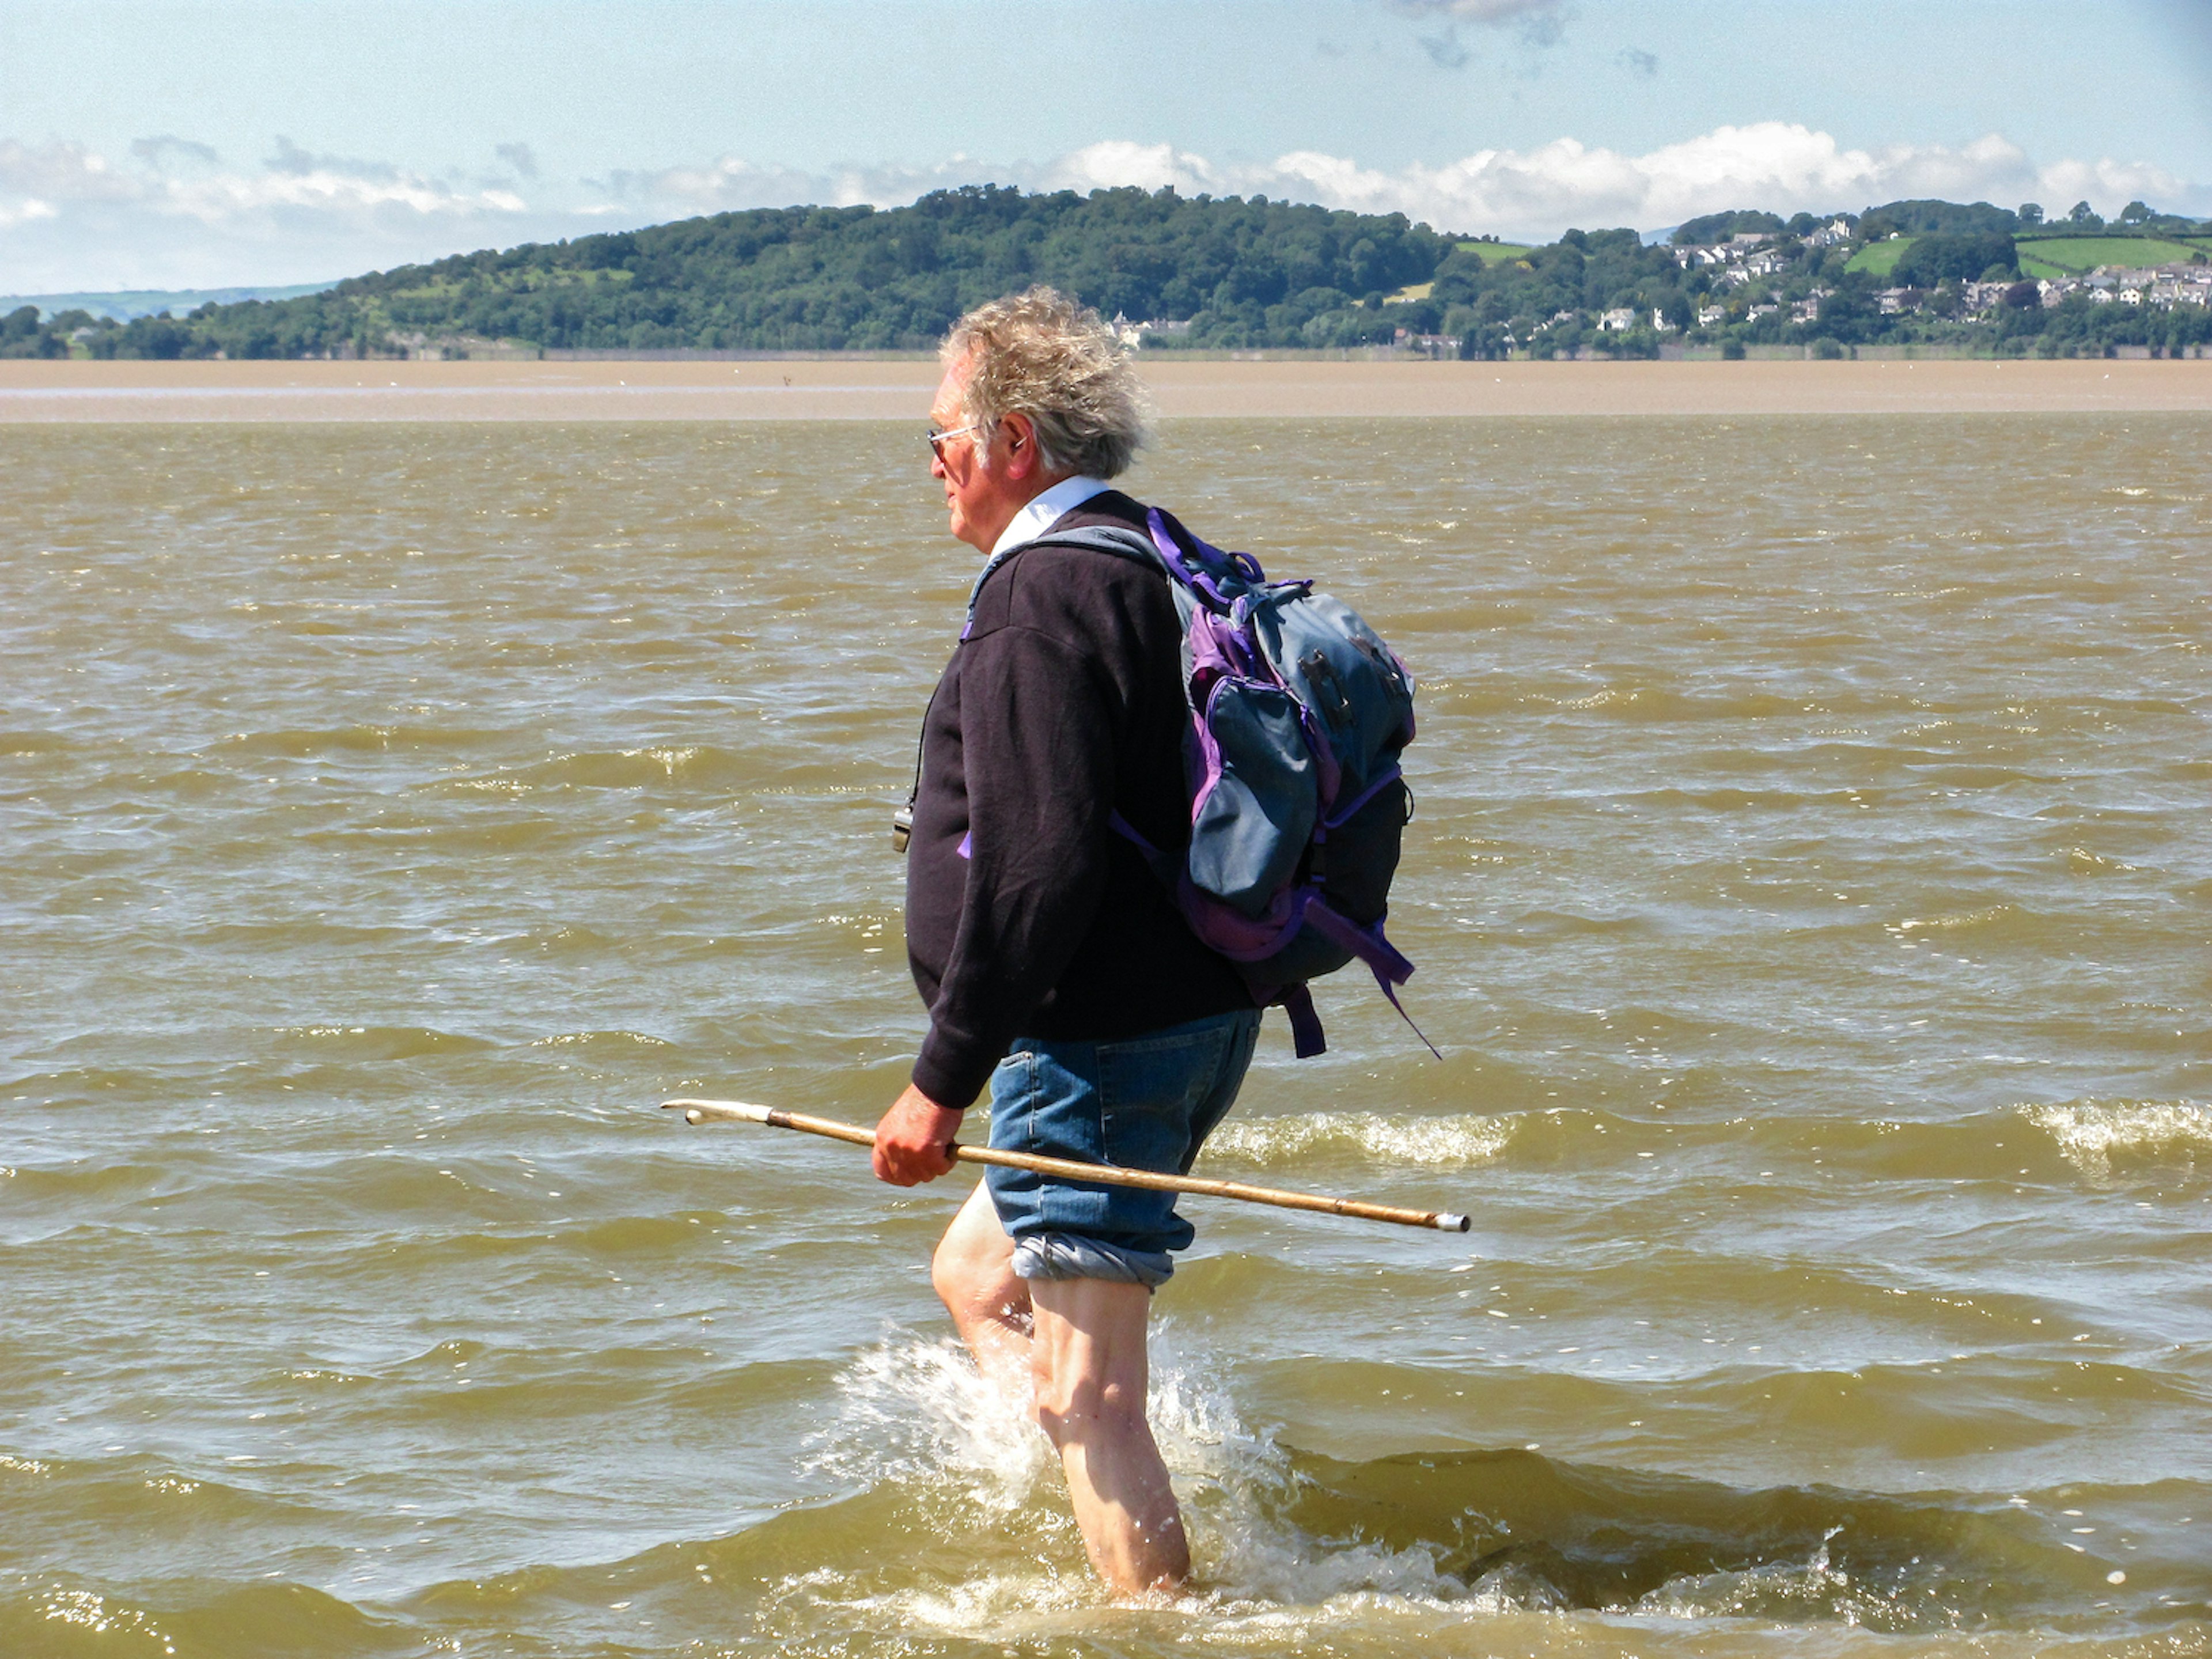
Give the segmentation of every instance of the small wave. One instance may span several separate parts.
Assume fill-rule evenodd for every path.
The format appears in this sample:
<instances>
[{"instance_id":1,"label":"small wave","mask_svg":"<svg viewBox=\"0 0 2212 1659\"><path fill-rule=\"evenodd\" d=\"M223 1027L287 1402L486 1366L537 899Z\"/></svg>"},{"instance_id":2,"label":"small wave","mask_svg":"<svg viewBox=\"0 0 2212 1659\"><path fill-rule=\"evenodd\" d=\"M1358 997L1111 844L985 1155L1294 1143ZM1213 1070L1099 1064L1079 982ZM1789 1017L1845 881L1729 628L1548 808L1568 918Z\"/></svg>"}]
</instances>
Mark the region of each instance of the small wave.
<instances>
[{"instance_id":1,"label":"small wave","mask_svg":"<svg viewBox=\"0 0 2212 1659\"><path fill-rule=\"evenodd\" d=\"M129 1644L118 1650L174 1655L174 1638L148 1609L129 1607L93 1590L56 1584L34 1592L11 1606L0 1602L0 1636L7 1635L12 1625L27 1641L21 1652L91 1652L106 1650L112 1644L96 1638L113 1638Z\"/></svg>"},{"instance_id":2,"label":"small wave","mask_svg":"<svg viewBox=\"0 0 2212 1659\"><path fill-rule=\"evenodd\" d=\"M566 1033L534 1040L532 1047L584 1048L630 1045L663 1047L672 1046L668 1041L648 1034L626 1030L606 1030Z\"/></svg>"},{"instance_id":3,"label":"small wave","mask_svg":"<svg viewBox=\"0 0 2212 1659\"><path fill-rule=\"evenodd\" d=\"M8 756L59 752L75 746L73 741L58 733L37 731L0 731L0 754Z\"/></svg>"},{"instance_id":4,"label":"small wave","mask_svg":"<svg viewBox=\"0 0 2212 1659\"><path fill-rule=\"evenodd\" d=\"M349 1059L367 1060L410 1059L435 1054L475 1052L495 1047L488 1040L426 1028L326 1024L277 1028L276 1035L310 1045L319 1053L334 1053Z\"/></svg>"},{"instance_id":5,"label":"small wave","mask_svg":"<svg viewBox=\"0 0 2212 1659\"><path fill-rule=\"evenodd\" d=\"M665 785L673 781L709 788L737 787L757 776L757 761L713 745L649 745L612 750L579 750L551 755L540 763L497 774L504 781L531 786L623 789Z\"/></svg>"},{"instance_id":6,"label":"small wave","mask_svg":"<svg viewBox=\"0 0 2212 1659\"><path fill-rule=\"evenodd\" d=\"M1636 1602L1635 1613L1664 1618L1701 1620L1719 1618L1751 1618L1778 1622L1831 1621L1881 1629L1890 1624L1886 1601L1854 1583L1850 1575L1832 1565L1830 1547L1844 1528L1832 1527L1808 1559L1802 1563L1771 1562L1741 1571L1695 1574L1672 1580Z\"/></svg>"},{"instance_id":7,"label":"small wave","mask_svg":"<svg viewBox=\"0 0 2212 1659\"><path fill-rule=\"evenodd\" d=\"M815 1439L806 1468L838 1481L871 1486L884 1480L943 1485L950 1476L969 1500L1000 1516L1021 1506L1049 1463L1046 1443L1025 1415L1025 1403L984 1380L958 1342L946 1339L937 1341L888 1343L860 1357L837 1379L838 1415L835 1426Z\"/></svg>"},{"instance_id":8,"label":"small wave","mask_svg":"<svg viewBox=\"0 0 2212 1659\"><path fill-rule=\"evenodd\" d=\"M2098 854L2079 845L2069 848L2066 854L2070 872L2074 874L2089 876L2138 872L2140 867L2113 856Z\"/></svg>"},{"instance_id":9,"label":"small wave","mask_svg":"<svg viewBox=\"0 0 2212 1659\"><path fill-rule=\"evenodd\" d=\"M1889 931L1903 933L1924 931L1946 931L1973 928L1998 922L2014 914L2014 906L1998 904L1966 911L1922 917L1908 917L1893 925Z\"/></svg>"},{"instance_id":10,"label":"small wave","mask_svg":"<svg viewBox=\"0 0 2212 1659\"><path fill-rule=\"evenodd\" d=\"M1609 687L1577 698L1538 697L1564 712L1598 712L1628 720L1653 722L1771 718L1796 713L1799 706L1791 700L1765 692L1748 690L1699 695L1654 687Z\"/></svg>"},{"instance_id":11,"label":"small wave","mask_svg":"<svg viewBox=\"0 0 2212 1659\"><path fill-rule=\"evenodd\" d=\"M2046 1521L1972 1499L1896 1498L1822 1487L1739 1488L1689 1477L1565 1462L1524 1450L1413 1452L1352 1463L1292 1449L1241 1423L1231 1391L1186 1352L1171 1322L1160 1332L1148 1415L1182 1502L1194 1546L1194 1595L1174 1607L1212 1637L1291 1617L1307 1630L1366 1624L1380 1608L1426 1618L1595 1610L1658 1624L1730 1617L1902 1632L1945 1628L2067 1603L2109 1580L2111 1564L2050 1537ZM865 1354L838 1379L838 1422L822 1439L812 1468L860 1490L825 1507L776 1516L743 1547L750 1556L776 1534L775 1559L811 1564L776 1583L770 1599L811 1626L863 1628L887 1618L951 1636L1069 1635L1108 1612L1071 1526L1042 1440L1014 1402L986 1386L957 1345L905 1340ZM957 1576L924 1571L868 1539L935 1536L966 1564Z\"/></svg>"},{"instance_id":12,"label":"small wave","mask_svg":"<svg viewBox=\"0 0 2212 1659\"><path fill-rule=\"evenodd\" d=\"M219 746L252 754L299 759L327 753L428 750L443 751L507 742L507 733L490 730L364 724L330 728L290 728L230 734Z\"/></svg>"},{"instance_id":13,"label":"small wave","mask_svg":"<svg viewBox=\"0 0 2212 1659\"><path fill-rule=\"evenodd\" d=\"M295 1583L270 1583L199 1594L189 1582L163 1587L165 1601L174 1598L175 1605L133 1605L119 1595L61 1580L0 1596L0 1650L13 1655L144 1655L269 1653L383 1654L423 1651L421 1636L403 1625L379 1618L325 1592Z\"/></svg>"},{"instance_id":14,"label":"small wave","mask_svg":"<svg viewBox=\"0 0 2212 1659\"><path fill-rule=\"evenodd\" d=\"M1424 1118L1389 1118L1370 1113L1315 1113L1229 1121L1206 1141L1207 1152L1265 1164L1287 1161L1319 1150L1352 1152L1396 1164L1449 1168L1488 1163L1499 1156L1511 1137L1513 1126L1508 1119L1474 1115Z\"/></svg>"},{"instance_id":15,"label":"small wave","mask_svg":"<svg viewBox=\"0 0 2212 1659\"><path fill-rule=\"evenodd\" d=\"M2020 1107L2020 1115L2055 1138L2063 1156L2093 1180L2110 1178L2115 1161L2195 1162L2201 1152L2212 1152L2212 1107L2189 1101L2107 1101L2091 1098L2075 1103Z\"/></svg>"}]
</instances>

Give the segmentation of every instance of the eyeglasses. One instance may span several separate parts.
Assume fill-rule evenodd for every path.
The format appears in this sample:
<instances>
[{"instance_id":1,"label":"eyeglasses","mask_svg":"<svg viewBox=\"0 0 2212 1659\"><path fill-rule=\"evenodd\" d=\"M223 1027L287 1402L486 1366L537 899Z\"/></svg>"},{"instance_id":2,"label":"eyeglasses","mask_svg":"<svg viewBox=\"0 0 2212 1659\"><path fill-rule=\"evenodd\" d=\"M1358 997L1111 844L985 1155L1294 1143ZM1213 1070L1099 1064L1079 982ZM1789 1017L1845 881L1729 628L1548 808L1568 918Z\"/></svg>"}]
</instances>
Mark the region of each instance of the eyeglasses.
<instances>
[{"instance_id":1,"label":"eyeglasses","mask_svg":"<svg viewBox=\"0 0 2212 1659\"><path fill-rule=\"evenodd\" d=\"M927 440L935 458L941 463L944 459L943 444L946 440L969 433L985 430L992 423L980 422L961 427L941 430L932 428L927 434Z\"/></svg>"}]
</instances>

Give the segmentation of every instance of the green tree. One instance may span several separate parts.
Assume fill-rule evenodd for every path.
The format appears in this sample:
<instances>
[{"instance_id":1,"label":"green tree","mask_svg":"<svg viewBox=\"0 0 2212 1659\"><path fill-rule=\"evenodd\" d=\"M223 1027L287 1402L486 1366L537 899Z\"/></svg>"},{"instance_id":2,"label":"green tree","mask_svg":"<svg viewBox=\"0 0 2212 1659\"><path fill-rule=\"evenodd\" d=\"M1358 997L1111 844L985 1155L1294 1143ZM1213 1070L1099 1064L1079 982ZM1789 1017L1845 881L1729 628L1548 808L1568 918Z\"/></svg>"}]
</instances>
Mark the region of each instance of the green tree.
<instances>
[{"instance_id":1,"label":"green tree","mask_svg":"<svg viewBox=\"0 0 2212 1659\"><path fill-rule=\"evenodd\" d=\"M1893 280L1899 286L1931 289L1946 281L1994 280L2012 276L2017 260L2013 238L2002 234L1937 234L1917 236L1893 268ZM1994 269L1996 277L1985 276Z\"/></svg>"}]
</instances>

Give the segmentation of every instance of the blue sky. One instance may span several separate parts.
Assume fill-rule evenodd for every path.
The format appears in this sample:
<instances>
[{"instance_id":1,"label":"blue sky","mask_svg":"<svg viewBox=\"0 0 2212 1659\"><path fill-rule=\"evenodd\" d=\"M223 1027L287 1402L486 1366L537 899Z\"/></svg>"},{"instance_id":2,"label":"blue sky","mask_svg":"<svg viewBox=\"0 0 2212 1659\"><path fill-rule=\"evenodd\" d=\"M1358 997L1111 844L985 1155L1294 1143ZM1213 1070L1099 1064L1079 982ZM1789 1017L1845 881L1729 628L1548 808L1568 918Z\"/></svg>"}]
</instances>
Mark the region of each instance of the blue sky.
<instances>
[{"instance_id":1,"label":"blue sky","mask_svg":"<svg viewBox=\"0 0 2212 1659\"><path fill-rule=\"evenodd\" d=\"M1911 193L2116 210L2130 198L2212 215L2212 0L1253 0L1091 5L533 0L27 4L0 0L0 292L309 281L457 251L742 207L805 201L898 203L941 185L993 179L1035 188L1136 183L1404 211L1450 230L1548 237L1570 224L1657 227L1723 206L1846 210Z\"/></svg>"}]
</instances>

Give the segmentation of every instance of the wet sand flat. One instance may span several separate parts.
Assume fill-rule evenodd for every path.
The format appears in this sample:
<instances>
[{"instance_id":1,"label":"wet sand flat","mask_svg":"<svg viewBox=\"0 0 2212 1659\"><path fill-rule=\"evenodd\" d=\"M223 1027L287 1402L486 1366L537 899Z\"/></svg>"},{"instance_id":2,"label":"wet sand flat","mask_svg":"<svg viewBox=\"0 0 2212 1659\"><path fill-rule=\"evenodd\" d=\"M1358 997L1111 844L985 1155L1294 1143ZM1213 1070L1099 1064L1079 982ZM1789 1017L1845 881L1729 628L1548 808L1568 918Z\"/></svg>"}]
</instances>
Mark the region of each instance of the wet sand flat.
<instances>
[{"instance_id":1,"label":"wet sand flat","mask_svg":"<svg viewBox=\"0 0 2212 1659\"><path fill-rule=\"evenodd\" d=\"M1185 361L1152 357L1143 371L1167 417L1391 416L2180 412L2212 410L2212 361L1483 363ZM0 422L921 419L938 371L929 360L821 360L740 362L0 362Z\"/></svg>"}]
</instances>

